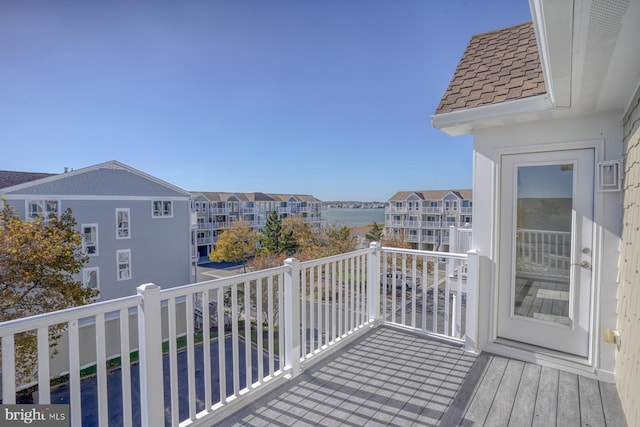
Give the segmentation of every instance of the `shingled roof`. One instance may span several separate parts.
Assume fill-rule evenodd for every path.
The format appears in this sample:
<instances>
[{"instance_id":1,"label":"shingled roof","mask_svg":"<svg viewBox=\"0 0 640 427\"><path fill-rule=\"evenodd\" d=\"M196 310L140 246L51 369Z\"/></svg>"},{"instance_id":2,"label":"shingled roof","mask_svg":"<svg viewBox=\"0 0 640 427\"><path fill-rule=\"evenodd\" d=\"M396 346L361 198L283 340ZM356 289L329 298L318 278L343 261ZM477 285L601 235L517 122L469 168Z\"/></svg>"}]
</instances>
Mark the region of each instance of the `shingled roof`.
<instances>
[{"instance_id":1,"label":"shingled roof","mask_svg":"<svg viewBox=\"0 0 640 427\"><path fill-rule=\"evenodd\" d=\"M529 22L504 29L480 34L473 36L460 62L450 83L437 108L435 114L441 114L530 97L546 93L546 88L541 67L533 24Z\"/></svg>"},{"instance_id":2,"label":"shingled roof","mask_svg":"<svg viewBox=\"0 0 640 427\"><path fill-rule=\"evenodd\" d=\"M23 172L17 171L12 171L0 170L0 189L5 188L40 179L55 175L48 173Z\"/></svg>"},{"instance_id":3,"label":"shingled roof","mask_svg":"<svg viewBox=\"0 0 640 427\"><path fill-rule=\"evenodd\" d=\"M411 195L415 195L419 198L423 200L439 200L444 198L447 194L452 193L458 197L465 200L472 200L472 189L456 189L454 190L436 190L414 191L400 191L394 194L389 200L392 201L401 201L405 200L411 196Z\"/></svg>"}]
</instances>

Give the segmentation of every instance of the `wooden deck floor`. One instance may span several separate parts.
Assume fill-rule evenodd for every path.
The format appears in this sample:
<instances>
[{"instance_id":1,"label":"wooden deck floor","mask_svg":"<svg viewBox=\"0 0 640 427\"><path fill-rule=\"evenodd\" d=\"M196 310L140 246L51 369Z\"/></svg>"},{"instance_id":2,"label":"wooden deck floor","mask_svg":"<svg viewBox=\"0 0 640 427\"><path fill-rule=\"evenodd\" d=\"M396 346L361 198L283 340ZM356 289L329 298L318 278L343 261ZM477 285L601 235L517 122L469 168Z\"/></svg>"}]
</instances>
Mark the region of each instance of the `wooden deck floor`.
<instances>
[{"instance_id":1,"label":"wooden deck floor","mask_svg":"<svg viewBox=\"0 0 640 427\"><path fill-rule=\"evenodd\" d=\"M447 426L626 426L614 386L586 378L485 353L478 356L463 351L459 347L393 328L379 327L360 337L341 351L308 368L297 378L264 396L219 424L225 426L431 426L436 425Z\"/></svg>"}]
</instances>

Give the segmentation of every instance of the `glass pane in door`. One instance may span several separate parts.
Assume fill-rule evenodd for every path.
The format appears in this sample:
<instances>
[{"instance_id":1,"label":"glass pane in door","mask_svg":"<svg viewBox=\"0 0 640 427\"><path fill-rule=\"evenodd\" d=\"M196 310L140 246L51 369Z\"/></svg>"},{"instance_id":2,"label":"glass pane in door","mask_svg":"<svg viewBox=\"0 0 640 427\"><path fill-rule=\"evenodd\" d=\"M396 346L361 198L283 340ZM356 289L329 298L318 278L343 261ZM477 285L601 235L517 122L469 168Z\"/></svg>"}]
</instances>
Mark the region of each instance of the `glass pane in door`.
<instances>
[{"instance_id":1,"label":"glass pane in door","mask_svg":"<svg viewBox=\"0 0 640 427\"><path fill-rule=\"evenodd\" d=\"M569 303L571 290L570 275L571 268L572 214L574 170L573 164L557 164L553 165L521 166L517 167L517 193L515 263L515 273L513 307L513 314L520 316L567 325L570 323Z\"/></svg>"}]
</instances>

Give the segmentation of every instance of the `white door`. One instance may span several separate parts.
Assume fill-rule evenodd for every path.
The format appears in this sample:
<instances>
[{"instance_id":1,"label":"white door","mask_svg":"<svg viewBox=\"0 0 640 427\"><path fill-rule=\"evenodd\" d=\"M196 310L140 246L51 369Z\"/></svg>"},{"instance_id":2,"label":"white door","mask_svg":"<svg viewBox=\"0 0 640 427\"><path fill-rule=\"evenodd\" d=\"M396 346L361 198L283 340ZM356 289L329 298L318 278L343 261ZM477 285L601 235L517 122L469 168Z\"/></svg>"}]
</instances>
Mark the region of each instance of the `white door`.
<instances>
[{"instance_id":1,"label":"white door","mask_svg":"<svg viewBox=\"0 0 640 427\"><path fill-rule=\"evenodd\" d=\"M534 153L503 155L501 159L499 283L498 288L498 337L585 357L589 349L593 238L594 149L580 149Z\"/></svg>"}]
</instances>

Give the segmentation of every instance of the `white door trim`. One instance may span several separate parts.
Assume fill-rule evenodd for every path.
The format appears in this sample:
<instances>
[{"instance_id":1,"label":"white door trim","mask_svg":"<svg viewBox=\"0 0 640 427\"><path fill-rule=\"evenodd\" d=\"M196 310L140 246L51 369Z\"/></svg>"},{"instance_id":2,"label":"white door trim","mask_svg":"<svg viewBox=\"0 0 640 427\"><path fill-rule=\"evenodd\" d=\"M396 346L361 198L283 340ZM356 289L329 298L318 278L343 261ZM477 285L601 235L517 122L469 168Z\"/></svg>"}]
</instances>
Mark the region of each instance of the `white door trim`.
<instances>
[{"instance_id":1,"label":"white door trim","mask_svg":"<svg viewBox=\"0 0 640 427\"><path fill-rule=\"evenodd\" d=\"M499 244L500 208L500 160L503 154L534 153L534 152L567 150L585 148L594 148L595 163L605 159L605 139L599 139L551 142L547 143L493 148L491 155L491 160L493 164L492 179L491 202L492 212L491 218L492 240L489 258L494 261L486 265L490 270L489 301L489 316L481 316L483 325L479 326L485 330L481 337L481 349L503 355L531 361L544 360L545 365L561 369L568 370L565 365L571 365L574 371L589 375L596 371L594 367L598 365L598 356L600 343L597 338L600 334L599 322L601 275L601 270L603 230L599 220L604 217L604 202L603 193L594 192L594 227L593 240L594 249L593 276L591 294L595 296L592 300L590 309L592 334L589 345L589 353L586 359L570 360L550 353L540 352L533 349L526 350L506 345L498 340L497 325L497 308L498 302L497 281L498 271L496 264L500 250Z\"/></svg>"}]
</instances>

